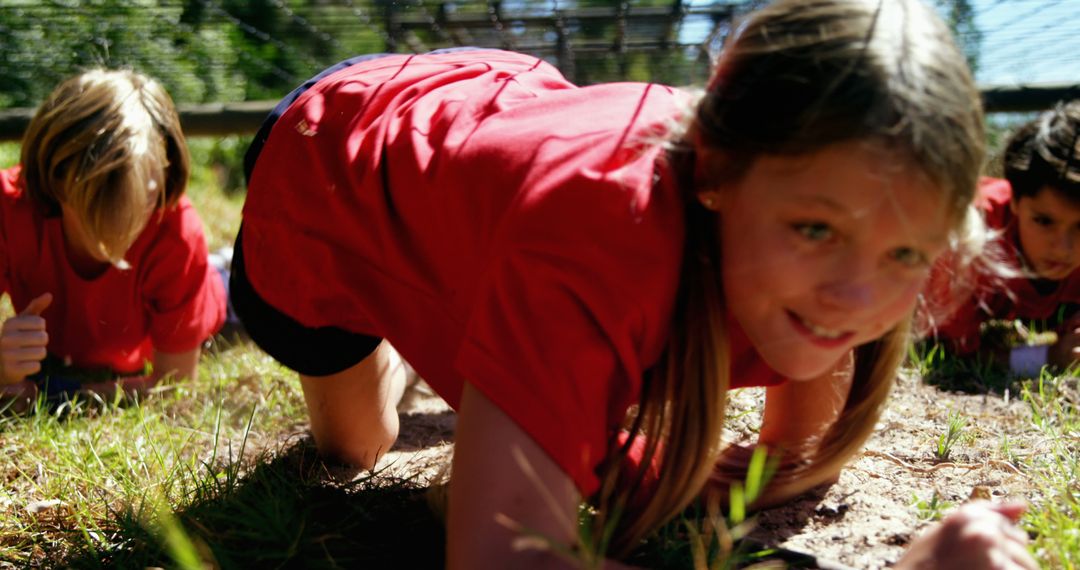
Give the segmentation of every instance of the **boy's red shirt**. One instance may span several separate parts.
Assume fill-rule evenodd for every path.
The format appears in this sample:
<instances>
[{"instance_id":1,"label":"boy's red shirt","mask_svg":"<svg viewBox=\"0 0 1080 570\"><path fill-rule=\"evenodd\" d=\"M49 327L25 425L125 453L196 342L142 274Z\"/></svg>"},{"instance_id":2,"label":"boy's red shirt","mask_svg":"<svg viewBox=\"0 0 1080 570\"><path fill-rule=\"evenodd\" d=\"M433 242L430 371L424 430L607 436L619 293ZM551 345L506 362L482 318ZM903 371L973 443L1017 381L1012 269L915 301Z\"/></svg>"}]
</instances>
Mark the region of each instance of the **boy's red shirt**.
<instances>
[{"instance_id":1,"label":"boy's red shirt","mask_svg":"<svg viewBox=\"0 0 1080 570\"><path fill-rule=\"evenodd\" d=\"M44 217L24 192L18 166L0 171L0 290L9 293L16 313L41 294L51 292L54 300L42 315L47 323L49 354L71 365L86 368L107 368L121 374L141 372L155 349L169 354L191 351L223 325L226 312L226 298L223 284L215 269L209 266L202 223L187 197L182 197L176 206L154 216L126 254L130 269L121 270L111 266L101 275L88 281L74 271L68 260L61 217Z\"/></svg>"}]
</instances>

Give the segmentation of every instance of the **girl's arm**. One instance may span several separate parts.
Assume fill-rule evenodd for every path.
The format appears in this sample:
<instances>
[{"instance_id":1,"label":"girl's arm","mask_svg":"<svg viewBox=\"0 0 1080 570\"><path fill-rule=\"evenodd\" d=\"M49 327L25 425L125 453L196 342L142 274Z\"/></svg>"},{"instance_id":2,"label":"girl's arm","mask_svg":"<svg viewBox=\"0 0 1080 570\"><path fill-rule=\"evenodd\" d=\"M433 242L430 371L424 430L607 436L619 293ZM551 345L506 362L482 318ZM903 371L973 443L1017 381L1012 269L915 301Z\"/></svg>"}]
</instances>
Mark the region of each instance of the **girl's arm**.
<instances>
[{"instance_id":1,"label":"girl's arm","mask_svg":"<svg viewBox=\"0 0 1080 570\"><path fill-rule=\"evenodd\" d=\"M780 385L767 388L763 422L759 437L759 443L765 445L771 450L781 450L789 457L811 452L839 416L845 404L851 387L854 361L849 357L844 359L832 370L814 379L799 381L790 380ZM788 494L771 493L768 486L763 495L754 505L758 508L772 506L791 498ZM838 470L824 481L834 480L840 475Z\"/></svg>"},{"instance_id":2,"label":"girl's arm","mask_svg":"<svg viewBox=\"0 0 1080 570\"><path fill-rule=\"evenodd\" d=\"M568 568L572 566L551 553L535 549L515 549L514 542L521 534L508 528L497 520L512 521L525 529L548 537L565 548L574 544L577 533L577 511L580 495L571 480L527 434L483 394L466 384L460 405L448 507L447 568L452 570L478 568ZM616 564L608 563L604 568L612 568Z\"/></svg>"},{"instance_id":3,"label":"girl's arm","mask_svg":"<svg viewBox=\"0 0 1080 570\"><path fill-rule=\"evenodd\" d=\"M849 357L844 359L830 371L814 379L800 381L790 380L779 385L767 387L763 421L759 441L773 449L779 448L797 452L817 442L837 419L845 404L851 387L854 361Z\"/></svg>"}]
</instances>

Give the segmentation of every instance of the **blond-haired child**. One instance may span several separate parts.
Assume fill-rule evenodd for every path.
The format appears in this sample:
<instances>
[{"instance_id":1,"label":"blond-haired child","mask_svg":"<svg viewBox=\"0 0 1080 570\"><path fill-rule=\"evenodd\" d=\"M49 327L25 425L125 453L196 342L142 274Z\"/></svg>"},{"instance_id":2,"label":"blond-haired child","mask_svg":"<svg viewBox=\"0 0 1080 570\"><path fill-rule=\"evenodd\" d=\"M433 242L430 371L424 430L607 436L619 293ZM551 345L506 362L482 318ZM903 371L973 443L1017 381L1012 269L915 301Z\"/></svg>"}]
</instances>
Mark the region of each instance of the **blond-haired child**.
<instances>
[{"instance_id":1,"label":"blond-haired child","mask_svg":"<svg viewBox=\"0 0 1080 570\"><path fill-rule=\"evenodd\" d=\"M135 71L94 69L62 82L39 107L23 138L20 164L0 172L0 289L10 295L16 315L5 320L0 338L0 387L8 397L34 396L42 386L53 392L77 389L110 392L118 386L128 391L145 389L166 375L194 377L201 344L222 325L226 306L223 282L209 265L201 221L184 193L189 175L189 156L174 105L162 85ZM148 363L154 372L144 374Z\"/></svg>"}]
</instances>

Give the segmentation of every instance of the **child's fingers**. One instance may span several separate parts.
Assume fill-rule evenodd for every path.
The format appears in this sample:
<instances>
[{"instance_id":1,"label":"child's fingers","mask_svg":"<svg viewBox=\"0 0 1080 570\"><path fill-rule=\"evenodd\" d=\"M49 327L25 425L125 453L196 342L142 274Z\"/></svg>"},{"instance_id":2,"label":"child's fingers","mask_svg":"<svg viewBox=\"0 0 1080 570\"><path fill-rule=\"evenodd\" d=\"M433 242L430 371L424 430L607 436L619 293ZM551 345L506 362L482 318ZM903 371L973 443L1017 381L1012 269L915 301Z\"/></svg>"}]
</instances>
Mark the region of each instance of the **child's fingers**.
<instances>
[{"instance_id":1,"label":"child's fingers","mask_svg":"<svg viewBox=\"0 0 1080 570\"><path fill-rule=\"evenodd\" d=\"M37 331L10 331L5 322L4 333L0 338L0 358L2 358L3 374L6 381L20 380L41 370L41 362L47 355L46 347L49 335L43 330Z\"/></svg>"},{"instance_id":2,"label":"child's fingers","mask_svg":"<svg viewBox=\"0 0 1080 570\"><path fill-rule=\"evenodd\" d=\"M19 314L19 316L24 316L33 315L38 316L51 304L53 297L51 293L47 292L30 301L30 302Z\"/></svg>"},{"instance_id":3,"label":"child's fingers","mask_svg":"<svg viewBox=\"0 0 1080 570\"><path fill-rule=\"evenodd\" d=\"M1014 523L1019 521L1021 516L1026 512L1027 506L1026 502L1016 501L997 504L991 504L990 508L1006 517Z\"/></svg>"},{"instance_id":4,"label":"child's fingers","mask_svg":"<svg viewBox=\"0 0 1080 570\"><path fill-rule=\"evenodd\" d=\"M3 333L0 337L0 348L4 351L26 347L43 347L47 346L49 338L48 334L43 325L39 327L32 323L27 326L22 323L16 322L18 318L5 322L3 329Z\"/></svg>"},{"instance_id":5,"label":"child's fingers","mask_svg":"<svg viewBox=\"0 0 1080 570\"><path fill-rule=\"evenodd\" d=\"M4 373L8 378L21 379L41 371L41 364L40 360L9 361L5 359L4 364Z\"/></svg>"},{"instance_id":6,"label":"child's fingers","mask_svg":"<svg viewBox=\"0 0 1080 570\"><path fill-rule=\"evenodd\" d=\"M22 347L6 349L2 352L5 364L9 363L28 362L37 362L43 360L47 355L46 349L42 346L26 346Z\"/></svg>"},{"instance_id":7,"label":"child's fingers","mask_svg":"<svg viewBox=\"0 0 1080 570\"><path fill-rule=\"evenodd\" d=\"M46 323L45 319L39 316L31 315L21 315L7 319L3 325L3 332L4 336L18 333L20 331L39 331L44 332L46 329Z\"/></svg>"}]
</instances>

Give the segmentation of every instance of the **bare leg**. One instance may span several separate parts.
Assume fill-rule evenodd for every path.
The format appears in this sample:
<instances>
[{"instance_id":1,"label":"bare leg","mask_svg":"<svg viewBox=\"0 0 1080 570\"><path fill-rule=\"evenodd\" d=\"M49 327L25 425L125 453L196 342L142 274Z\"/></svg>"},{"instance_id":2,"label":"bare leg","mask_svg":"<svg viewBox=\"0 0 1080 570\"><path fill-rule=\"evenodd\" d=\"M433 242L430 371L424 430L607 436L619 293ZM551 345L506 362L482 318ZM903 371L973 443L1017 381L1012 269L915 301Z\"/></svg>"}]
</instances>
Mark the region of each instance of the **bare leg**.
<instances>
[{"instance_id":1,"label":"bare leg","mask_svg":"<svg viewBox=\"0 0 1080 570\"><path fill-rule=\"evenodd\" d=\"M372 354L351 368L329 376L316 377L301 375L300 379L309 413L312 431L320 453L364 469L372 468L379 457L392 446L398 435L399 421L396 405L401 398L405 387L406 369L400 357L385 339Z\"/></svg>"}]
</instances>

